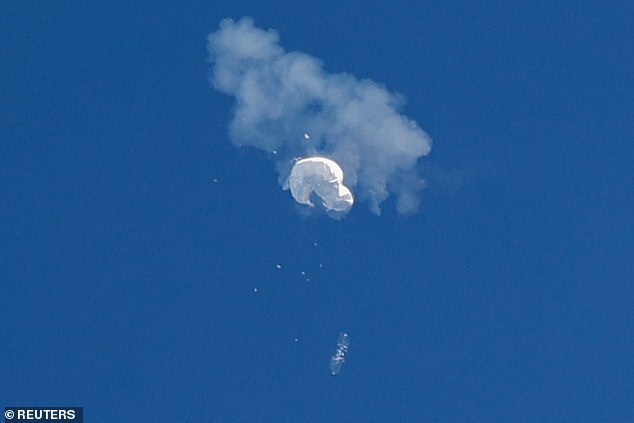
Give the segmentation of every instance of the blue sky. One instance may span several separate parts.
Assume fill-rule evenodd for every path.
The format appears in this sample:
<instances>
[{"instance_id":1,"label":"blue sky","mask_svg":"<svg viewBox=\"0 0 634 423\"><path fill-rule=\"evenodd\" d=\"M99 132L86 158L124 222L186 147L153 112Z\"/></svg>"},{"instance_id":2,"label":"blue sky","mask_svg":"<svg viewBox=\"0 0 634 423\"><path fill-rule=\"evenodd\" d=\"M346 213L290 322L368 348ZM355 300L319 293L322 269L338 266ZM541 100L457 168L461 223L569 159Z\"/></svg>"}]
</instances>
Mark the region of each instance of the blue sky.
<instances>
[{"instance_id":1,"label":"blue sky","mask_svg":"<svg viewBox=\"0 0 634 423\"><path fill-rule=\"evenodd\" d=\"M0 299L0 397L6 405L83 405L87 421L235 421L626 422L634 420L634 190L632 164L634 159L633 6L626 2L489 2L483 6L470 2L326 2L318 6L285 1L267 2L210 2L184 6L179 2L112 2L108 4L5 2L0 6L0 283L3 290ZM408 98L403 112L421 126L433 140L432 153L418 162L428 187L422 191L420 213L405 218L397 213L394 199L386 200L380 217L360 203L342 220L307 216L280 185L270 156L251 148L235 149L228 137L234 99L211 88L206 38L225 17L252 16L257 27L277 29L285 49L302 51L323 60L327 72L346 72L381 83ZM329 374L328 363L340 331L351 334L349 356L338 377Z\"/></svg>"}]
</instances>

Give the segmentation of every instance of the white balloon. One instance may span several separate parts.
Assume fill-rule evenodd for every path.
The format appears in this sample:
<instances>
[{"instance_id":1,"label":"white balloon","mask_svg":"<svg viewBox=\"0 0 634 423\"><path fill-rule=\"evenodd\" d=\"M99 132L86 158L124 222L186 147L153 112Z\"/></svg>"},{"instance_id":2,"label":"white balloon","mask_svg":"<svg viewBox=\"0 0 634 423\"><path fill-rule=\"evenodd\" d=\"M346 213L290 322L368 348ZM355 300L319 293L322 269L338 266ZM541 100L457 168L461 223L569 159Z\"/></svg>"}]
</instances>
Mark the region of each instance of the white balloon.
<instances>
[{"instance_id":1,"label":"white balloon","mask_svg":"<svg viewBox=\"0 0 634 423\"><path fill-rule=\"evenodd\" d=\"M344 174L340 166L332 160L324 157L316 157L304 158L296 162L291 171L288 181L292 196L299 203L314 207L310 198L313 193L322 200L322 204L325 209L340 212L348 211L352 207L354 200L350 189L343 184Z\"/></svg>"}]
</instances>

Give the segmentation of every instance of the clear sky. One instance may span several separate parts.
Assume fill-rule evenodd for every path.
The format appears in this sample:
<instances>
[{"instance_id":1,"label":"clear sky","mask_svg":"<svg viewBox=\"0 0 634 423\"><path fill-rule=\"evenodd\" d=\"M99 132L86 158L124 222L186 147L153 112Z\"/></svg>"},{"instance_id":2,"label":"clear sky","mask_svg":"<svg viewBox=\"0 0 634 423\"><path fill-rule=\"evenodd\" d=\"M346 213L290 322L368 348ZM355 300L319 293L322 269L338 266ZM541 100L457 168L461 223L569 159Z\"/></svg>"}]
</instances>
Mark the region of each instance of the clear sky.
<instances>
[{"instance_id":1,"label":"clear sky","mask_svg":"<svg viewBox=\"0 0 634 423\"><path fill-rule=\"evenodd\" d=\"M634 422L634 53L634 7L630 2L470 1L299 2L282 0L265 2L243 1L31 2L0 2L0 391L1 405L83 405L86 421L307 422ZM418 214L400 216L393 196L384 203L379 217L364 203L356 204L344 220L308 215L281 186L271 156L251 147L235 148L228 133L235 98L213 89L206 42L223 18L251 16L258 27L277 29L282 47L319 57L328 73L345 72L375 81L407 98L402 112L421 126L434 141L431 154L418 160L419 173L427 180ZM340 331L350 334L349 354L338 376L327 369Z\"/></svg>"}]
</instances>

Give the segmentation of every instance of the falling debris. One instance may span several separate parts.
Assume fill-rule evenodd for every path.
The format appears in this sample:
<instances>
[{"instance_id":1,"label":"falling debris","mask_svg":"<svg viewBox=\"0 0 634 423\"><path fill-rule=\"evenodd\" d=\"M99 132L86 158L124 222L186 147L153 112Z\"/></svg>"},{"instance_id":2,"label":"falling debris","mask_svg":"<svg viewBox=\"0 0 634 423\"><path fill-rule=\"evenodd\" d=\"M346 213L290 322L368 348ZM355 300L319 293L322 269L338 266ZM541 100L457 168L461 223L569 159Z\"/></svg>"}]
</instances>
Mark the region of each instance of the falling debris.
<instances>
[{"instance_id":1,"label":"falling debris","mask_svg":"<svg viewBox=\"0 0 634 423\"><path fill-rule=\"evenodd\" d=\"M306 140L310 140L311 138L310 134L306 133L304 133L304 139Z\"/></svg>"},{"instance_id":2,"label":"falling debris","mask_svg":"<svg viewBox=\"0 0 634 423\"><path fill-rule=\"evenodd\" d=\"M331 358L329 367L332 375L338 375L342 366L345 361L349 346L349 335L343 332L339 334L337 344L337 348L334 355Z\"/></svg>"},{"instance_id":3,"label":"falling debris","mask_svg":"<svg viewBox=\"0 0 634 423\"><path fill-rule=\"evenodd\" d=\"M314 194L321 199L323 207L327 210L337 212L347 212L352 207L354 200L351 191L343 184L344 174L342 169L336 162L324 157L311 157L297 161L294 165L288 179L288 183L292 195L298 203L314 207L310 197Z\"/></svg>"},{"instance_id":4,"label":"falling debris","mask_svg":"<svg viewBox=\"0 0 634 423\"><path fill-rule=\"evenodd\" d=\"M278 269L282 269L282 265L281 264L277 264L276 267Z\"/></svg>"}]
</instances>

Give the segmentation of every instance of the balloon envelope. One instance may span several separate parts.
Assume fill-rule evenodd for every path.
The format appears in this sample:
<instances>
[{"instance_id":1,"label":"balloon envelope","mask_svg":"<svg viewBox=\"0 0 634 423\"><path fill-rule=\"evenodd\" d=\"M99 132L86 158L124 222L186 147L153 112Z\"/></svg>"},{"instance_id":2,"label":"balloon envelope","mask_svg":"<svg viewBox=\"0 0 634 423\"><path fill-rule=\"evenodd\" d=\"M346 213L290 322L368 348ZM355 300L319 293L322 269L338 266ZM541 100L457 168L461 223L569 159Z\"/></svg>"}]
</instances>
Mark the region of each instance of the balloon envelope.
<instances>
[{"instance_id":1,"label":"balloon envelope","mask_svg":"<svg viewBox=\"0 0 634 423\"><path fill-rule=\"evenodd\" d=\"M332 160L324 157L309 157L296 162L291 171L288 181L292 196L298 203L313 206L311 199L313 193L322 200L322 205L328 210L342 212L347 211L352 207L354 200L351 191L343 184L344 174L340 166Z\"/></svg>"}]
</instances>

